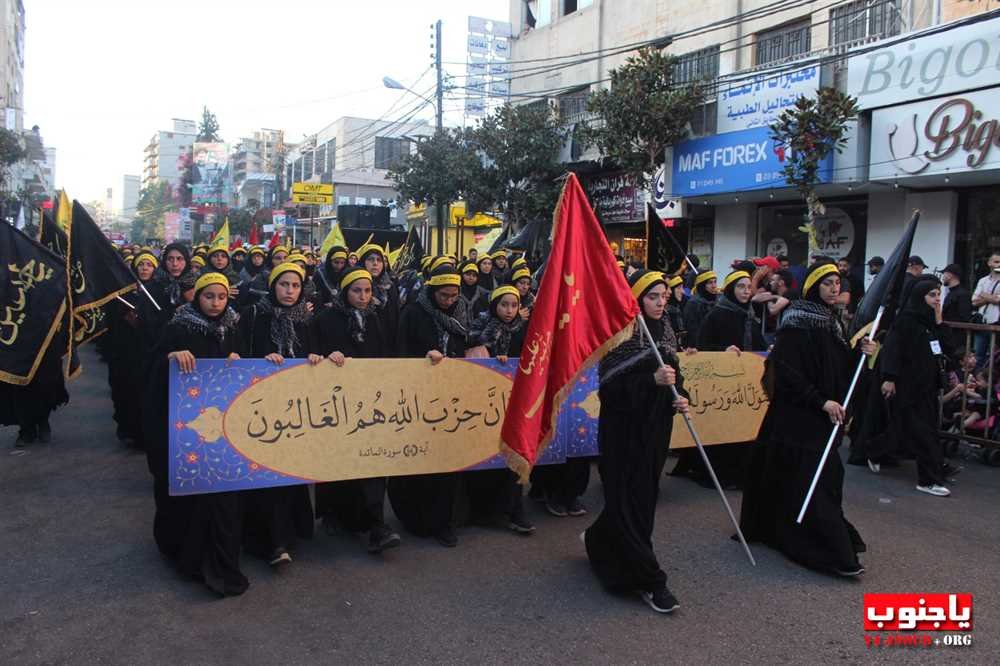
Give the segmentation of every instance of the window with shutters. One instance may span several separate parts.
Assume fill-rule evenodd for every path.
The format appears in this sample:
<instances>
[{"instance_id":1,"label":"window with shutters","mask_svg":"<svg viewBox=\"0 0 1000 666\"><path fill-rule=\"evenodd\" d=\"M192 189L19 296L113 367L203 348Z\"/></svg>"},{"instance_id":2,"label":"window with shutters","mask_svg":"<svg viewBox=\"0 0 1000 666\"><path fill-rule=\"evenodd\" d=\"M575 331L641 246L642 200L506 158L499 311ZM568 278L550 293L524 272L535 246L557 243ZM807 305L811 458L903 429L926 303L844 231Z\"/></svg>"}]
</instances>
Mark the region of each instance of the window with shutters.
<instances>
[{"instance_id":1,"label":"window with shutters","mask_svg":"<svg viewBox=\"0 0 1000 666\"><path fill-rule=\"evenodd\" d=\"M830 35L829 39L831 46L835 46L885 38L899 34L901 30L901 20L899 4L900 0L855 0L833 8L830 13Z\"/></svg>"},{"instance_id":2,"label":"window with shutters","mask_svg":"<svg viewBox=\"0 0 1000 666\"><path fill-rule=\"evenodd\" d=\"M375 158L374 167L378 169L388 169L398 163L407 152L408 143L406 139L398 138L380 137L376 137L375 142Z\"/></svg>"},{"instance_id":3,"label":"window with shutters","mask_svg":"<svg viewBox=\"0 0 1000 666\"><path fill-rule=\"evenodd\" d=\"M759 66L788 60L809 52L811 47L811 24L809 18L768 30L757 33L756 43L755 64Z\"/></svg>"}]
</instances>

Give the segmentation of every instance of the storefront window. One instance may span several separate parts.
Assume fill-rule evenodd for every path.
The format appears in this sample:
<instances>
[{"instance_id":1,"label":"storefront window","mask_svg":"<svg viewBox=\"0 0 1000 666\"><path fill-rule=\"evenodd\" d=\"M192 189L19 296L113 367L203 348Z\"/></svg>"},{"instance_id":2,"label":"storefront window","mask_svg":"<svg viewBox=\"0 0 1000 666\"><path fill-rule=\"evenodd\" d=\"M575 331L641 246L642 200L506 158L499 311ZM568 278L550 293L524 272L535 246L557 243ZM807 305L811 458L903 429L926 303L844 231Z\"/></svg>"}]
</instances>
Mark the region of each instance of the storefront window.
<instances>
[{"instance_id":1,"label":"storefront window","mask_svg":"<svg viewBox=\"0 0 1000 666\"><path fill-rule=\"evenodd\" d=\"M975 286L977 280L987 273L987 262L991 252L1000 251L1000 192L995 188L961 190L955 250L955 261L961 265L965 273L962 277L965 284L971 288Z\"/></svg>"},{"instance_id":2,"label":"storefront window","mask_svg":"<svg viewBox=\"0 0 1000 666\"><path fill-rule=\"evenodd\" d=\"M847 258L855 267L862 266L866 260L865 255L867 224L867 202L863 200L826 200L826 215L818 219L816 223L818 252L836 259ZM808 232L804 231L806 208L802 205L761 206L758 210L758 229L757 254L764 256L787 255L792 265L808 266L810 253Z\"/></svg>"},{"instance_id":3,"label":"storefront window","mask_svg":"<svg viewBox=\"0 0 1000 666\"><path fill-rule=\"evenodd\" d=\"M623 238L622 254L627 262L637 261L645 264L647 248L647 241L645 237L634 237L626 235Z\"/></svg>"}]
</instances>

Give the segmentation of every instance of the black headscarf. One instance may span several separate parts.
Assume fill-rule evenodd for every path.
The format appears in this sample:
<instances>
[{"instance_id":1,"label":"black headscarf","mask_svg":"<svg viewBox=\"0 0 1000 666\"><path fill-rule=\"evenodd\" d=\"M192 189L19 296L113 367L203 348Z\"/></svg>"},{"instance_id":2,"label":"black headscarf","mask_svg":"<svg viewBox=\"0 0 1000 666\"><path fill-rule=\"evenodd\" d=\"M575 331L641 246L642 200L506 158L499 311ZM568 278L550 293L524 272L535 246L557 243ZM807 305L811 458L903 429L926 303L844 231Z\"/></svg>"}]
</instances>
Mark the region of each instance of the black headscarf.
<instances>
[{"instance_id":1,"label":"black headscarf","mask_svg":"<svg viewBox=\"0 0 1000 666\"><path fill-rule=\"evenodd\" d=\"M177 323L189 331L209 337L213 337L220 342L224 340L227 335L232 335L235 331L239 317L229 304L219 316L211 317L202 311L200 305L200 294L207 286L195 292L194 302L184 304L176 310L171 323Z\"/></svg>"},{"instance_id":2,"label":"black headscarf","mask_svg":"<svg viewBox=\"0 0 1000 666\"><path fill-rule=\"evenodd\" d=\"M598 371L600 384L604 384L641 362L655 361L654 349L648 342L640 325L636 324L631 338L609 352L600 362ZM672 327L668 325L666 311L660 319L653 319L646 314L642 306L643 298L649 290L658 285L666 283L661 279L647 285L637 297L643 319L665 363L676 357L677 343ZM649 270L637 270L628 279L630 286L634 286Z\"/></svg>"},{"instance_id":3,"label":"black headscarf","mask_svg":"<svg viewBox=\"0 0 1000 666\"><path fill-rule=\"evenodd\" d=\"M479 338L480 343L488 347L494 356L509 356L510 344L512 336L528 324L518 313L510 322L504 322L498 315L498 307L503 295L491 301L489 305L489 319Z\"/></svg>"},{"instance_id":4,"label":"black headscarf","mask_svg":"<svg viewBox=\"0 0 1000 666\"><path fill-rule=\"evenodd\" d=\"M178 279L191 273L192 268L191 261L191 256L186 246L178 242L174 242L165 246L161 252L159 266L154 274L153 281L161 286L169 298L171 305L175 306L183 303L182 289L178 283ZM180 275L176 278L170 275L166 269L166 261L168 254L173 251L177 251L182 255L185 261L185 266Z\"/></svg>"},{"instance_id":5,"label":"black headscarf","mask_svg":"<svg viewBox=\"0 0 1000 666\"><path fill-rule=\"evenodd\" d=\"M819 295L819 287L824 278L815 281L808 290L803 293L803 298L793 300L783 313L778 329L779 332L785 329L822 330L829 331L842 345L847 346L847 341L843 326L832 307L825 303ZM806 275L806 279L824 266L833 264L818 263L809 268ZM839 272L831 272L830 275L839 275Z\"/></svg>"},{"instance_id":6,"label":"black headscarf","mask_svg":"<svg viewBox=\"0 0 1000 666\"><path fill-rule=\"evenodd\" d=\"M902 313L915 318L928 328L933 330L937 326L935 310L925 302L926 295L934 289L940 289L941 283L937 277L932 275L925 275L915 279L909 291L909 296Z\"/></svg>"},{"instance_id":7,"label":"black headscarf","mask_svg":"<svg viewBox=\"0 0 1000 666\"><path fill-rule=\"evenodd\" d=\"M753 327L759 324L759 320L753 310L749 300L744 304L739 302L735 295L735 289L737 284L740 280L745 278L740 278L731 282L723 291L723 297L717 300L716 307L735 313L744 317L743 322L744 329L742 337L743 343L740 347L744 350L751 350L753 347Z\"/></svg>"},{"instance_id":8,"label":"black headscarf","mask_svg":"<svg viewBox=\"0 0 1000 666\"><path fill-rule=\"evenodd\" d=\"M299 340L294 327L309 320L310 314L304 301L305 291L305 281L302 277L302 286L296 303L290 306L285 306L278 301L276 294L276 285L281 274L277 274L269 287L268 296L260 300L256 306L259 312L271 315L270 338L278 349L278 353L287 357L294 358L296 347L301 348L305 342ZM294 271L288 270L281 273L294 273Z\"/></svg>"},{"instance_id":9,"label":"black headscarf","mask_svg":"<svg viewBox=\"0 0 1000 666\"><path fill-rule=\"evenodd\" d=\"M469 336L467 328L468 320L465 303L460 298L455 300L452 306L446 310L439 308L433 297L437 290L443 288L427 283L418 296L416 303L430 316L434 323L438 338L439 350L445 353L448 348L448 341L452 335L457 336L464 340ZM432 272L431 278L439 275L448 274L458 275L458 271L448 266L442 266Z\"/></svg>"},{"instance_id":10,"label":"black headscarf","mask_svg":"<svg viewBox=\"0 0 1000 666\"><path fill-rule=\"evenodd\" d=\"M369 302L368 308L362 310L350 304L348 300L348 289L341 289L338 282L339 296L333 300L332 305L334 309L344 313L348 321L348 333L355 342L359 344L364 343L369 322L376 312L376 306L374 300Z\"/></svg>"}]
</instances>

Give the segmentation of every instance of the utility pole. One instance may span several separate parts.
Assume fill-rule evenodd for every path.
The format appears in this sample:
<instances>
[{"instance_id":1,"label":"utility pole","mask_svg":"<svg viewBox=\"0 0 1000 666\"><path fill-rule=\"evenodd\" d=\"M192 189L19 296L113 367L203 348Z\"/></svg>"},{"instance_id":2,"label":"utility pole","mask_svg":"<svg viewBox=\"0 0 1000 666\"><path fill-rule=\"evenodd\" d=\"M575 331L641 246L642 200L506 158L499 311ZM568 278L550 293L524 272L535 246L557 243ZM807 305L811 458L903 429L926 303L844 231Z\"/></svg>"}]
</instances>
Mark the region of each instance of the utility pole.
<instances>
[{"instance_id":1,"label":"utility pole","mask_svg":"<svg viewBox=\"0 0 1000 666\"><path fill-rule=\"evenodd\" d=\"M442 21L438 20L434 25L434 41L435 51L434 56L437 80L436 93L436 132L443 132L443 96L444 92L443 85L442 52ZM438 255L444 255L444 239L446 228L446 222L443 203L438 202L436 206L437 246Z\"/></svg>"}]
</instances>

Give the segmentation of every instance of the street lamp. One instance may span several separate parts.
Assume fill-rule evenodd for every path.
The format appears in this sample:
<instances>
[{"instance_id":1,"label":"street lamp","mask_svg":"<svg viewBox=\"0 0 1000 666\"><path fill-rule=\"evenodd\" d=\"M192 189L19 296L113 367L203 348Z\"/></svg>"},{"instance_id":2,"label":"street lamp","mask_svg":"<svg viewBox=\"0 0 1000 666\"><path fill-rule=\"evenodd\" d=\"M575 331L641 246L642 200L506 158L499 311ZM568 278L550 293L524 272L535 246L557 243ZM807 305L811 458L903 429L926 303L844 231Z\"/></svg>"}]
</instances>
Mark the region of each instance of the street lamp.
<instances>
[{"instance_id":1,"label":"street lamp","mask_svg":"<svg viewBox=\"0 0 1000 666\"><path fill-rule=\"evenodd\" d=\"M438 69L437 102L424 95L409 88L393 78L388 76L382 78L383 85L389 89L406 91L422 99L436 109L436 127L438 132L443 131L442 86L440 64L440 51L438 51L437 65ZM437 247L439 255L444 253L445 216L443 205L439 202L436 206ZM440 35L437 40L440 41Z\"/></svg>"}]
</instances>

